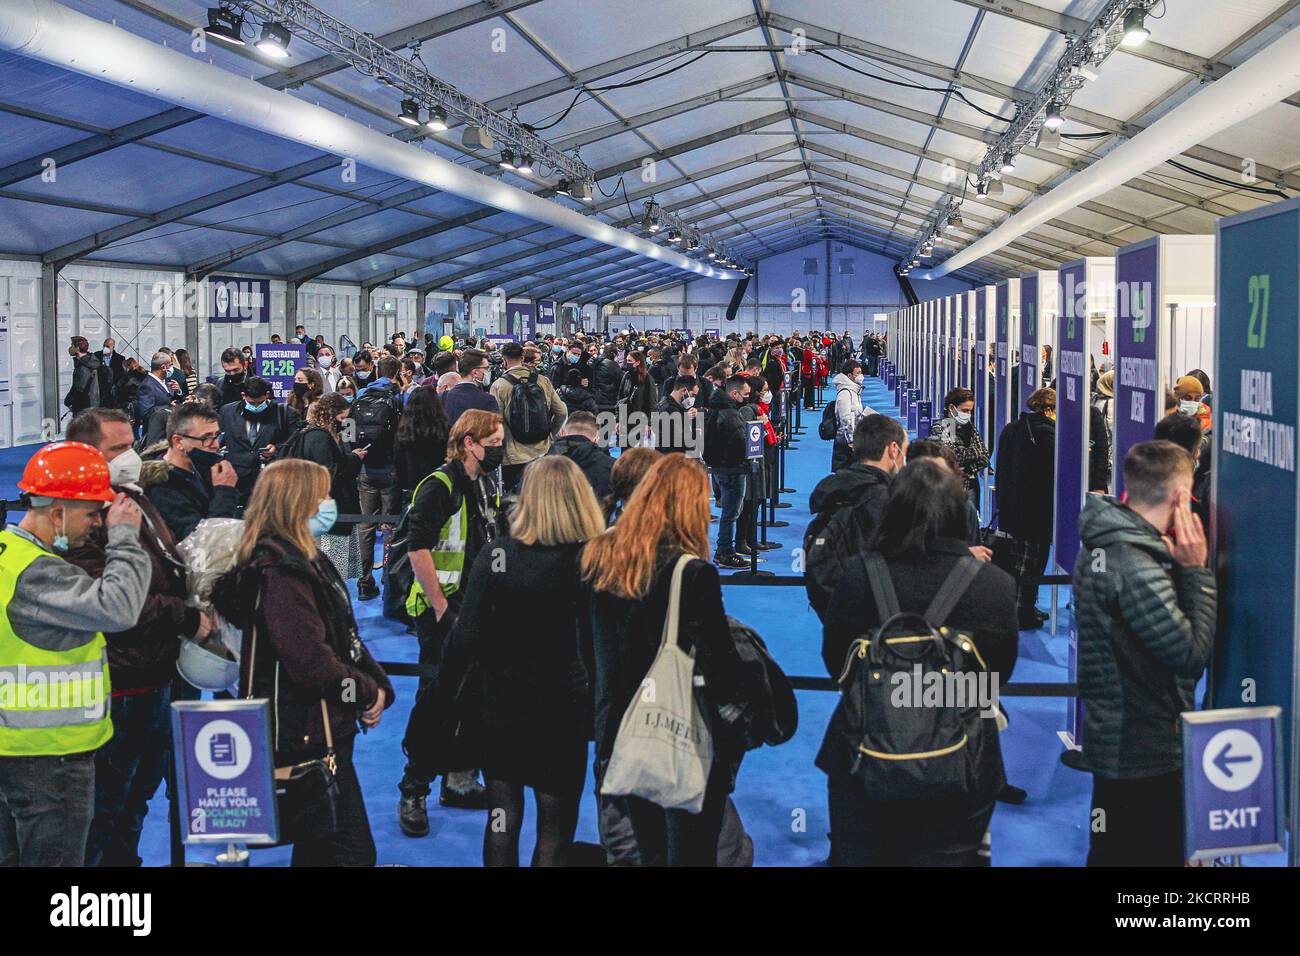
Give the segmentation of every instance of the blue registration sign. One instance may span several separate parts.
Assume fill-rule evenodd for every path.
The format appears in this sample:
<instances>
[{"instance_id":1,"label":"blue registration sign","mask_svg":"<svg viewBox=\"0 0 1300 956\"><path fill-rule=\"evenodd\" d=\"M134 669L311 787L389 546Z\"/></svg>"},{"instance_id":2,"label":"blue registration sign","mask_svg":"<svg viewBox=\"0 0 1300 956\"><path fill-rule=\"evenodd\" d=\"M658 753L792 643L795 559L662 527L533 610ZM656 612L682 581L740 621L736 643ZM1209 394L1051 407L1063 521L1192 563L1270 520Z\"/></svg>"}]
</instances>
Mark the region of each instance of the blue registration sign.
<instances>
[{"instance_id":1,"label":"blue registration sign","mask_svg":"<svg viewBox=\"0 0 1300 956\"><path fill-rule=\"evenodd\" d=\"M300 343L286 344L268 344L260 343L255 346L256 357L256 374L271 385L274 402L284 402L293 392L294 378L297 372L306 366L307 354L306 346Z\"/></svg>"},{"instance_id":2,"label":"blue registration sign","mask_svg":"<svg viewBox=\"0 0 1300 956\"><path fill-rule=\"evenodd\" d=\"M910 388L908 392L908 402L906 412L908 428L911 432L916 433L918 426L918 415L921 390L918 388Z\"/></svg>"},{"instance_id":3,"label":"blue registration sign","mask_svg":"<svg viewBox=\"0 0 1300 956\"><path fill-rule=\"evenodd\" d=\"M1185 848L1187 859L1194 859L1283 850L1284 834L1280 706L1263 706L1182 713Z\"/></svg>"},{"instance_id":4,"label":"blue registration sign","mask_svg":"<svg viewBox=\"0 0 1300 956\"><path fill-rule=\"evenodd\" d=\"M173 738L185 843L275 844L278 840L278 820L276 810L273 756L270 738L269 702L264 699L243 700L179 701L172 703Z\"/></svg>"},{"instance_id":5,"label":"blue registration sign","mask_svg":"<svg viewBox=\"0 0 1300 956\"><path fill-rule=\"evenodd\" d=\"M764 449L764 425L760 422L749 422L747 426L747 459L752 460L762 458Z\"/></svg>"}]
</instances>

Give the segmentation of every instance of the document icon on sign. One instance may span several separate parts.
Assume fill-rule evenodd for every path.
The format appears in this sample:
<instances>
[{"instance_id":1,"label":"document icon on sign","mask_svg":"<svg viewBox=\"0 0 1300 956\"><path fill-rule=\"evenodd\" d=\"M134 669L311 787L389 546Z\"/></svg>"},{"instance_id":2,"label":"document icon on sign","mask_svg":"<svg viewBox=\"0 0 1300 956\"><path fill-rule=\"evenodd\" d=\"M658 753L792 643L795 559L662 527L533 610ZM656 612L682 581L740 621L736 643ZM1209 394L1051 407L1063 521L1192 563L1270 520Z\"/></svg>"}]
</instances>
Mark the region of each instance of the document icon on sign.
<instances>
[{"instance_id":1,"label":"document icon on sign","mask_svg":"<svg viewBox=\"0 0 1300 956\"><path fill-rule=\"evenodd\" d=\"M223 733L218 732L212 735L209 746L209 754L212 764L218 766L232 766L237 764L237 759L235 741L233 735L227 732Z\"/></svg>"}]
</instances>

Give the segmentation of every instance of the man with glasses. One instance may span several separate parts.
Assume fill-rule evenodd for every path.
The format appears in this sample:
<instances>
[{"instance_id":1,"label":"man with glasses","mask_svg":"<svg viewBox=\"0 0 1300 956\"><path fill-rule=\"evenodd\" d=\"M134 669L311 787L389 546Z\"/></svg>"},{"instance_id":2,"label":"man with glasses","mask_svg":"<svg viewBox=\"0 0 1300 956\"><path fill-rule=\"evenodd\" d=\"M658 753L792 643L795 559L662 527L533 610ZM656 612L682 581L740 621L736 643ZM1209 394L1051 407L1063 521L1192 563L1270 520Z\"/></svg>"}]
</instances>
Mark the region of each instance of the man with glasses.
<instances>
[{"instance_id":1,"label":"man with glasses","mask_svg":"<svg viewBox=\"0 0 1300 956\"><path fill-rule=\"evenodd\" d=\"M485 352L475 349L466 349L459 362L460 383L446 392L442 398L449 426L453 426L464 412L471 409L478 409L500 415L501 411L498 401L487 391L489 372L489 359Z\"/></svg>"},{"instance_id":2,"label":"man with glasses","mask_svg":"<svg viewBox=\"0 0 1300 956\"><path fill-rule=\"evenodd\" d=\"M222 457L219 450L220 431L218 414L204 404L186 403L173 410L168 423L168 448L161 460L143 463L138 483L160 514L178 542L192 532L201 520L210 517L236 517L238 504L237 475L232 465Z\"/></svg>"}]
</instances>

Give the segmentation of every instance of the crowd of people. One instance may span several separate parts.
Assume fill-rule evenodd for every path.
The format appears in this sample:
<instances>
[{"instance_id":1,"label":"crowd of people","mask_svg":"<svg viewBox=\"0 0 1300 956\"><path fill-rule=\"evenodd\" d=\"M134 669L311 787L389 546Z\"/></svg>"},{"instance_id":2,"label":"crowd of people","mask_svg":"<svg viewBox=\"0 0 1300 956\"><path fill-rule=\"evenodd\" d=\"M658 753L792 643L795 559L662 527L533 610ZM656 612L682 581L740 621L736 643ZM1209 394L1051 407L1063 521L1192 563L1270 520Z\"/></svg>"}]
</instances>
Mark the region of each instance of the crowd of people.
<instances>
[{"instance_id":1,"label":"crowd of people","mask_svg":"<svg viewBox=\"0 0 1300 956\"><path fill-rule=\"evenodd\" d=\"M286 784L282 814L294 865L373 865L377 855L354 758L358 734L378 725L398 693L362 639L348 582L417 637L419 678L402 743L406 766L395 798L402 833L427 836L433 782L443 806L486 811L484 865L518 866L526 790L536 803L533 865L572 865L581 796L594 779L604 863L708 866L737 859L744 836L731 798L746 751L792 734L793 692L755 634L728 617L719 569L749 567L754 489L746 433L758 422L769 454L784 440L796 401L813 410L825 384L832 471L812 492L806 549L809 598L823 625L823 661L843 693L815 762L827 775L834 865L986 865L995 802L1025 799L1006 779L999 742L1003 710L940 707L935 715L876 708L879 693L860 661L909 671L915 659L893 646L921 628L948 667L1010 680L1023 627L1038 627L1037 584L1050 540L1055 391L1040 388L997 440L1000 534L979 527L979 488L990 459L968 389L954 388L929 438L912 442L901 424L862 403L865 379L880 373L885 337L823 334L696 336L662 333L577 334L501 344L429 334L343 354L297 327L308 358L281 399L251 368L251 347L221 353L223 375L201 382L184 350L161 349L141 363L74 337L67 437L36 452L23 473L24 517L0 533L0 671L57 665L101 686L108 700L97 711L52 705L19 715L0 698L0 865L136 865L148 802L169 773L171 700L200 695L177 661L190 645L230 662L228 686L205 690L269 700L277 768L328 765L333 786L306 795ZM1125 501L1097 486L1080 522L1086 548L1106 548L1121 576L1076 570L1075 607L1080 629L1080 692L1089 708L1084 762L1115 825L1092 841L1092 862L1173 862L1171 784L1180 762L1176 720L1208 658L1215 604L1197 509L1204 443L1196 378L1179 380L1176 410L1124 460ZM657 722L682 728L694 772L674 781L676 798L628 781L628 763L654 764L637 734L624 731L672 649L688 655L686 693ZM228 560L206 594L193 592L193 553L238 518ZM918 755L898 741L956 728L962 743Z\"/></svg>"}]
</instances>

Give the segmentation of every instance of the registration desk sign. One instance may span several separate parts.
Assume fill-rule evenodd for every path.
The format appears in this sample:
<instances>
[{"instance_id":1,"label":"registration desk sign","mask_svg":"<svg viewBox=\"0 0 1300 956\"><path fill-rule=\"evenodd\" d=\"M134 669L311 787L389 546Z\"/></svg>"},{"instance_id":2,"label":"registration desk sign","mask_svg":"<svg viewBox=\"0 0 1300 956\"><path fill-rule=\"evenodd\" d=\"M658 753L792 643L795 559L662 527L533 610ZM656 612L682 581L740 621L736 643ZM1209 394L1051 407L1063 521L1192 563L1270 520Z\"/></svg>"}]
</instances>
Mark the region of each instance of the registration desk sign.
<instances>
[{"instance_id":1,"label":"registration desk sign","mask_svg":"<svg viewBox=\"0 0 1300 956\"><path fill-rule=\"evenodd\" d=\"M264 699L242 700L182 701L172 702L173 732L181 811L185 819L184 838L187 843L234 843L246 845L274 844L279 840L270 734L269 702Z\"/></svg>"},{"instance_id":2,"label":"registration desk sign","mask_svg":"<svg viewBox=\"0 0 1300 956\"><path fill-rule=\"evenodd\" d=\"M1184 763L1185 858L1198 859L1283 850L1284 836L1280 709L1277 705L1188 712L1181 714Z\"/></svg>"}]
</instances>

